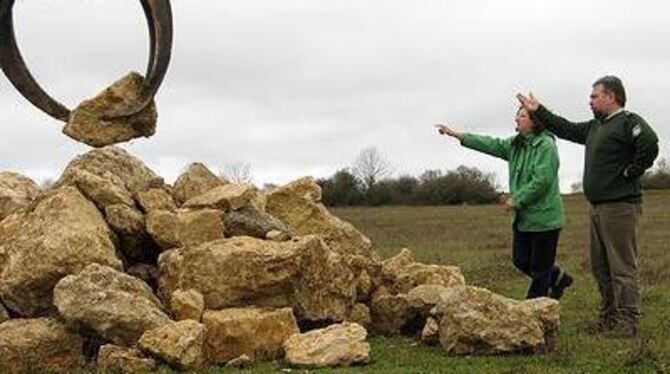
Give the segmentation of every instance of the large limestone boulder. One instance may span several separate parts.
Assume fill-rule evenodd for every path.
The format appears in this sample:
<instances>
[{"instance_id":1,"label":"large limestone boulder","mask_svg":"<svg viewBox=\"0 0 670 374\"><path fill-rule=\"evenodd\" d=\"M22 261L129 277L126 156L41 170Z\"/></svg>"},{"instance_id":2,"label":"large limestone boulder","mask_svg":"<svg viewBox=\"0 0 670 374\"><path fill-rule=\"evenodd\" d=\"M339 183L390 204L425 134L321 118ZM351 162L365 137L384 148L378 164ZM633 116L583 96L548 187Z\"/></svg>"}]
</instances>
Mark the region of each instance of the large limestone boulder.
<instances>
[{"instance_id":1,"label":"large limestone boulder","mask_svg":"<svg viewBox=\"0 0 670 374\"><path fill-rule=\"evenodd\" d=\"M104 118L107 111L117 108L123 108L137 101L140 97L144 90L144 78L139 73L131 72L119 80L92 99L82 102L71 114L68 122L63 129L63 133L74 139L95 147L101 147L130 140L139 137L148 137L154 134L156 129L157 113L153 99L149 105L137 113L129 116L110 119Z\"/></svg>"},{"instance_id":2,"label":"large limestone boulder","mask_svg":"<svg viewBox=\"0 0 670 374\"><path fill-rule=\"evenodd\" d=\"M23 208L27 207L30 202L33 201L40 191L39 186L29 178L17 173L4 171L0 173L0 221L15 212Z\"/></svg>"},{"instance_id":3,"label":"large limestone boulder","mask_svg":"<svg viewBox=\"0 0 670 374\"><path fill-rule=\"evenodd\" d=\"M406 294L398 294L394 295L389 293L380 294L373 298L371 305L371 315L375 331L385 334L402 334L412 336L420 334L426 323L427 319L431 317L433 309L438 305L447 294L449 288L439 285L421 285L411 290Z\"/></svg>"},{"instance_id":4,"label":"large limestone boulder","mask_svg":"<svg viewBox=\"0 0 670 374\"><path fill-rule=\"evenodd\" d=\"M233 184L231 183L215 187L200 195L191 198L184 203L182 207L194 209L210 208L225 211L231 211L238 210L244 207L252 204L259 192L252 184Z\"/></svg>"},{"instance_id":5,"label":"large limestone boulder","mask_svg":"<svg viewBox=\"0 0 670 374\"><path fill-rule=\"evenodd\" d=\"M0 324L0 372L9 373L37 372L41 370L52 372L68 372L77 368L85 362L82 353L83 341L81 337L67 331L64 325L51 318L40 318L38 319L15 319Z\"/></svg>"},{"instance_id":6,"label":"large limestone boulder","mask_svg":"<svg viewBox=\"0 0 670 374\"><path fill-rule=\"evenodd\" d=\"M228 182L218 177L214 174L202 163L192 163L183 174L178 177L173 186L173 195L176 203L180 206L190 199L203 194L213 188L227 184Z\"/></svg>"},{"instance_id":7,"label":"large limestone boulder","mask_svg":"<svg viewBox=\"0 0 670 374\"><path fill-rule=\"evenodd\" d=\"M367 332L363 327L355 323L343 323L329 326L323 329L313 330L303 334L295 334L288 338L283 344L286 355L285 359L291 366L310 367L325 367L348 366L359 364L367 364L370 359L369 355L370 347L366 340Z\"/></svg>"},{"instance_id":8,"label":"large limestone boulder","mask_svg":"<svg viewBox=\"0 0 670 374\"><path fill-rule=\"evenodd\" d=\"M163 180L152 171L141 161L120 148L111 146L94 150L79 156L70 162L54 187L70 186L76 187L105 214L105 219L115 232L121 239L120 250L132 264L139 261L150 262L154 261L159 253L146 233L143 214L137 205L134 198L139 192L149 189L163 186Z\"/></svg>"},{"instance_id":9,"label":"large limestone boulder","mask_svg":"<svg viewBox=\"0 0 670 374\"><path fill-rule=\"evenodd\" d=\"M381 269L381 263L377 262L370 258L358 255L342 255L342 256L348 267L354 271L356 280L357 301L368 304L370 301L375 290L379 288L382 284Z\"/></svg>"},{"instance_id":10,"label":"large limestone boulder","mask_svg":"<svg viewBox=\"0 0 670 374\"><path fill-rule=\"evenodd\" d=\"M553 299L546 297L542 297L519 301L514 304L517 308L526 309L545 325L558 327L560 324L560 303Z\"/></svg>"},{"instance_id":11,"label":"large limestone boulder","mask_svg":"<svg viewBox=\"0 0 670 374\"><path fill-rule=\"evenodd\" d=\"M557 305L557 301L548 299L537 301L520 302L497 295L485 289L469 286L449 287L437 307L436 313L439 319L439 340L444 350L457 355L479 353L490 354L546 349L544 322L558 318L556 310L551 304ZM553 314L544 315L548 311Z\"/></svg>"},{"instance_id":12,"label":"large limestone boulder","mask_svg":"<svg viewBox=\"0 0 670 374\"><path fill-rule=\"evenodd\" d=\"M206 327L205 349L208 362L216 365L225 363L242 355L246 355L254 361L281 359L283 353L282 344L290 336L299 332L296 320L290 308L286 308L275 310L265 310L257 308L236 308L217 311L206 311L203 316L203 323Z\"/></svg>"},{"instance_id":13,"label":"large limestone boulder","mask_svg":"<svg viewBox=\"0 0 670 374\"><path fill-rule=\"evenodd\" d=\"M107 340L120 345L133 345L145 331L167 324L170 320L164 311L161 303L152 292L151 288L139 279L125 274L108 267L95 264L91 264L78 274L65 277L54 287L54 302L60 314L72 325L94 330Z\"/></svg>"},{"instance_id":14,"label":"large limestone boulder","mask_svg":"<svg viewBox=\"0 0 670 374\"><path fill-rule=\"evenodd\" d=\"M237 237L209 242L187 250L177 250L162 254L158 261L161 272L161 294L170 295L177 289L194 289L203 294L207 310L251 305L270 307L280 307L291 306L300 320L320 321L324 320L343 321L356 300L356 286L354 274L339 254L329 249L319 236L307 236L287 242L273 242L247 237Z\"/></svg>"},{"instance_id":15,"label":"large limestone boulder","mask_svg":"<svg viewBox=\"0 0 670 374\"><path fill-rule=\"evenodd\" d=\"M151 188L147 190L140 191L136 194L135 198L142 210L146 213L156 210L175 211L177 207L171 194L164 188Z\"/></svg>"},{"instance_id":16,"label":"large limestone boulder","mask_svg":"<svg viewBox=\"0 0 670 374\"><path fill-rule=\"evenodd\" d=\"M346 256L331 250L319 236L309 236L304 238L301 269L292 283L293 292L289 300L296 316L302 321L331 321L340 322L346 319L357 300L357 288L358 284L357 269L347 262ZM299 243L299 239L292 242Z\"/></svg>"},{"instance_id":17,"label":"large limestone boulder","mask_svg":"<svg viewBox=\"0 0 670 374\"><path fill-rule=\"evenodd\" d=\"M52 291L55 284L64 276L78 272L91 263L99 263L121 270L121 261L117 258L114 243L114 235L108 227L99 211L74 188L65 187L44 195L32 204L31 209L20 214L14 215L0 223L0 298L7 307L22 316L26 317L46 314L53 310Z\"/></svg>"},{"instance_id":18,"label":"large limestone boulder","mask_svg":"<svg viewBox=\"0 0 670 374\"><path fill-rule=\"evenodd\" d=\"M428 284L418 286L410 290L406 295L406 297L415 310L417 310L422 316L427 317L431 314L431 310L437 306L446 296L449 288L442 285Z\"/></svg>"},{"instance_id":19,"label":"large limestone boulder","mask_svg":"<svg viewBox=\"0 0 670 374\"><path fill-rule=\"evenodd\" d=\"M193 211L179 211L178 216L180 225L178 229L179 245L185 247L189 247L196 246L202 243L219 239L223 239L225 230L223 217L220 211L209 209L201 209Z\"/></svg>"},{"instance_id":20,"label":"large limestone boulder","mask_svg":"<svg viewBox=\"0 0 670 374\"><path fill-rule=\"evenodd\" d=\"M135 204L130 192L124 188L121 178L111 173L107 174L99 175L92 171L77 166L67 169L54 186L55 189L64 186L72 186L77 188L103 212L106 206L120 204L131 207Z\"/></svg>"},{"instance_id":21,"label":"large limestone boulder","mask_svg":"<svg viewBox=\"0 0 670 374\"><path fill-rule=\"evenodd\" d=\"M266 198L266 211L276 217L289 226L296 235L307 235L314 234L323 235L328 245L333 249L341 253L360 255L377 260L380 258L373 249L371 241L349 223L343 221L330 213L321 202L321 189L312 178L307 177L269 191Z\"/></svg>"},{"instance_id":22,"label":"large limestone boulder","mask_svg":"<svg viewBox=\"0 0 670 374\"><path fill-rule=\"evenodd\" d=\"M526 300L517 303L515 307L526 310L522 313L532 313L542 324L544 331L545 344L546 348L549 352L555 352L559 347L560 308L560 304L556 300L546 297L542 297Z\"/></svg>"},{"instance_id":23,"label":"large limestone boulder","mask_svg":"<svg viewBox=\"0 0 670 374\"><path fill-rule=\"evenodd\" d=\"M137 193L163 184L162 180L141 161L119 147L110 146L93 150L77 157L70 162L55 186L72 185L77 187L87 198L95 203L102 210L109 205L122 204L136 209L134 197Z\"/></svg>"},{"instance_id":24,"label":"large limestone boulder","mask_svg":"<svg viewBox=\"0 0 670 374\"><path fill-rule=\"evenodd\" d=\"M152 210L146 216L146 228L148 233L157 244L163 249L167 249L180 247L180 240L179 233L181 225L178 213L165 210Z\"/></svg>"},{"instance_id":25,"label":"large limestone boulder","mask_svg":"<svg viewBox=\"0 0 670 374\"><path fill-rule=\"evenodd\" d=\"M121 236L129 238L131 240L136 237L146 234L144 216L137 210L122 204L116 204L105 207L105 213L106 221L113 230Z\"/></svg>"},{"instance_id":26,"label":"large limestone boulder","mask_svg":"<svg viewBox=\"0 0 670 374\"><path fill-rule=\"evenodd\" d=\"M145 357L140 350L111 344L106 344L100 347L97 358L97 368L104 373L110 372L115 373L125 373L129 374L141 372L149 372L154 370L158 364L153 358Z\"/></svg>"},{"instance_id":27,"label":"large limestone boulder","mask_svg":"<svg viewBox=\"0 0 670 374\"><path fill-rule=\"evenodd\" d=\"M453 286L464 285L465 280L460 268L453 266L449 266L418 263L408 249L403 249L398 255L386 260L382 264L382 280L385 285L390 288L392 293L406 293L417 286L424 285L441 285L449 287Z\"/></svg>"},{"instance_id":28,"label":"large limestone boulder","mask_svg":"<svg viewBox=\"0 0 670 374\"><path fill-rule=\"evenodd\" d=\"M174 292L179 290L181 281L183 257L185 251L182 247L175 249L171 249L164 252L158 257L159 279L159 290L158 295L163 301L165 305L171 305L171 298Z\"/></svg>"},{"instance_id":29,"label":"large limestone boulder","mask_svg":"<svg viewBox=\"0 0 670 374\"><path fill-rule=\"evenodd\" d=\"M204 362L204 353L203 348L205 333L205 326L197 321L189 320L183 320L185 321L173 322L167 324L145 332L139 339L138 344L141 350L159 358L177 369L184 370L195 369L201 366Z\"/></svg>"},{"instance_id":30,"label":"large limestone boulder","mask_svg":"<svg viewBox=\"0 0 670 374\"><path fill-rule=\"evenodd\" d=\"M201 320L205 305L204 298L198 291L192 290L176 290L172 295L170 302L171 311L174 318L179 321L188 319L197 321Z\"/></svg>"},{"instance_id":31,"label":"large limestone boulder","mask_svg":"<svg viewBox=\"0 0 670 374\"><path fill-rule=\"evenodd\" d=\"M367 329L372 325L372 322L370 310L368 306L362 303L358 303L353 306L349 316L345 319L349 322L357 323Z\"/></svg>"},{"instance_id":32,"label":"large limestone boulder","mask_svg":"<svg viewBox=\"0 0 670 374\"><path fill-rule=\"evenodd\" d=\"M247 206L235 211L226 213L224 219L226 230L226 236L230 237L235 236L248 236L263 239L272 240L271 236L285 235L284 240L275 240L278 241L284 241L290 239L290 229L278 219L266 212L255 208L251 206Z\"/></svg>"},{"instance_id":33,"label":"large limestone boulder","mask_svg":"<svg viewBox=\"0 0 670 374\"><path fill-rule=\"evenodd\" d=\"M396 335L400 334L409 335L413 335L420 327L421 322L419 313L414 310L411 305L405 294L392 295L387 293L382 295L376 296L373 299L370 306L370 312L374 330L378 333L390 335Z\"/></svg>"},{"instance_id":34,"label":"large limestone boulder","mask_svg":"<svg viewBox=\"0 0 670 374\"><path fill-rule=\"evenodd\" d=\"M192 247L207 242L224 238L225 230L223 215L222 211L211 209L204 209L192 210L180 209L175 212L163 210L155 210L150 212L147 216L147 230L156 243L165 249L181 247Z\"/></svg>"},{"instance_id":35,"label":"large limestone boulder","mask_svg":"<svg viewBox=\"0 0 670 374\"><path fill-rule=\"evenodd\" d=\"M147 233L144 215L138 210L122 204L116 204L105 207L105 219L111 229L116 233L119 240L119 248L127 260L133 263L138 262L155 263L159 252L159 248Z\"/></svg>"}]
</instances>

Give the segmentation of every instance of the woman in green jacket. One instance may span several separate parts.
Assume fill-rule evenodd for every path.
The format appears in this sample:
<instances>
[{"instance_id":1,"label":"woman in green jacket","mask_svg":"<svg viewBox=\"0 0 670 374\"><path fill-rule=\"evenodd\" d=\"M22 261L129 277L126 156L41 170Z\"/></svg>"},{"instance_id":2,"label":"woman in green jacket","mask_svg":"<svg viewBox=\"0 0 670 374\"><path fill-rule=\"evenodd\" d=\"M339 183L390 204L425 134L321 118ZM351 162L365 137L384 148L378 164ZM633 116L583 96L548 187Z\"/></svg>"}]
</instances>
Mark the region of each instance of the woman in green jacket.
<instances>
[{"instance_id":1,"label":"woman in green jacket","mask_svg":"<svg viewBox=\"0 0 670 374\"><path fill-rule=\"evenodd\" d=\"M555 264L556 252L560 231L564 223L562 199L560 195L558 179L559 158L554 138L537 123L531 119L526 109L520 108L516 114L517 135L506 139L459 132L446 125L437 125L439 133L459 139L461 145L508 161L510 196L504 200L505 209L511 212L511 220L513 231L513 264L532 279L526 298L549 296L559 300L566 288L572 284L573 278L562 269Z\"/></svg>"}]
</instances>

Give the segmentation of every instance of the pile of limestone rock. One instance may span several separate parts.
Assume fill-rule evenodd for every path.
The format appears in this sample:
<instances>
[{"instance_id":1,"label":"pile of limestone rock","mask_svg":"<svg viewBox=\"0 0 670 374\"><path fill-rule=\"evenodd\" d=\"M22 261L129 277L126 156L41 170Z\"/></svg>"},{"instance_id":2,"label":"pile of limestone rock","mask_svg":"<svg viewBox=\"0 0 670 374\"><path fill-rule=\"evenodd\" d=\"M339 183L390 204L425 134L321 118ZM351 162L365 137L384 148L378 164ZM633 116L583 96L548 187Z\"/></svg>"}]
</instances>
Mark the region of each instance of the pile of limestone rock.
<instances>
[{"instance_id":1,"label":"pile of limestone rock","mask_svg":"<svg viewBox=\"0 0 670 374\"><path fill-rule=\"evenodd\" d=\"M166 364L181 371L214 366L243 366L262 361L280 360L288 366L309 367L360 365L370 362L370 345L365 341L368 333L409 335L429 344L440 344L448 354L496 353L545 350L555 344L559 322L558 303L546 298L520 302L466 284L458 267L419 263L406 248L394 257L381 262L369 239L349 224L332 215L321 203L321 189L310 177L265 192L247 184L232 184L218 177L201 164L193 164L170 186L140 161L118 147L102 147L72 160L56 184L41 190L33 181L16 173L0 172L0 371L16 372L38 368L63 371L86 365L104 370L147 371Z\"/></svg>"}]
</instances>

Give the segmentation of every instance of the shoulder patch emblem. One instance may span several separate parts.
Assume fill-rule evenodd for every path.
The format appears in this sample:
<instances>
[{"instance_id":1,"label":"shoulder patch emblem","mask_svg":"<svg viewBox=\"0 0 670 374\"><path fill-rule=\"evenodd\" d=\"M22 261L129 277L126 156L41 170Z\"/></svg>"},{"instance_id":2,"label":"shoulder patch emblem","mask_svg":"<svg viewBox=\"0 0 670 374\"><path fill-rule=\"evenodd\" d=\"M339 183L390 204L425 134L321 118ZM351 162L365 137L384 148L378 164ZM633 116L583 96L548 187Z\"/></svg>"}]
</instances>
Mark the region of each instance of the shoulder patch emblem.
<instances>
[{"instance_id":1,"label":"shoulder patch emblem","mask_svg":"<svg viewBox=\"0 0 670 374\"><path fill-rule=\"evenodd\" d=\"M641 125L636 125L632 130L632 134L633 138L636 138L641 134L642 130L640 126Z\"/></svg>"}]
</instances>

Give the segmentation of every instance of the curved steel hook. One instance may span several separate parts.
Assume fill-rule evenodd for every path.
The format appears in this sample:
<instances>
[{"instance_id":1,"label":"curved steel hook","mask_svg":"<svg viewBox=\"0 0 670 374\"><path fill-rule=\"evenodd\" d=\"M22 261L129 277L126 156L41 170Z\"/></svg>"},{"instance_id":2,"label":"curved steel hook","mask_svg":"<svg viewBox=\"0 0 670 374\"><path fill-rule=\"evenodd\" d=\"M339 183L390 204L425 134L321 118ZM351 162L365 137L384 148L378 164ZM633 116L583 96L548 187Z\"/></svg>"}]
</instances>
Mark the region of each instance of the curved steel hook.
<instances>
[{"instance_id":1,"label":"curved steel hook","mask_svg":"<svg viewBox=\"0 0 670 374\"><path fill-rule=\"evenodd\" d=\"M17 46L13 27L12 8L14 4L14 0L0 0L0 66L6 75L19 92L33 104L51 116L62 121L68 121L70 110L49 96L39 85L32 76L26 66Z\"/></svg>"},{"instance_id":2,"label":"curved steel hook","mask_svg":"<svg viewBox=\"0 0 670 374\"><path fill-rule=\"evenodd\" d=\"M148 23L150 38L150 48L149 61L145 76L144 89L140 96L137 100L125 107L114 108L104 113L101 117L108 119L132 115L137 113L146 107L153 99L164 79L171 57L173 33L172 13L169 0L140 0Z\"/></svg>"},{"instance_id":3,"label":"curved steel hook","mask_svg":"<svg viewBox=\"0 0 670 374\"><path fill-rule=\"evenodd\" d=\"M151 101L158 90L164 78L171 58L172 38L172 14L169 0L140 0L149 26L150 40L150 56L145 76L144 89L139 99L128 106L111 110L103 115L106 119L132 115L144 109ZM16 42L13 23L12 9L16 0L0 0L0 67L8 78L19 92L34 105L54 118L62 121L67 122L70 116L70 110L48 95L31 75L21 55Z\"/></svg>"}]
</instances>

